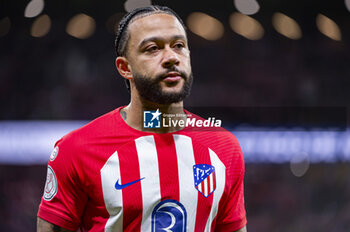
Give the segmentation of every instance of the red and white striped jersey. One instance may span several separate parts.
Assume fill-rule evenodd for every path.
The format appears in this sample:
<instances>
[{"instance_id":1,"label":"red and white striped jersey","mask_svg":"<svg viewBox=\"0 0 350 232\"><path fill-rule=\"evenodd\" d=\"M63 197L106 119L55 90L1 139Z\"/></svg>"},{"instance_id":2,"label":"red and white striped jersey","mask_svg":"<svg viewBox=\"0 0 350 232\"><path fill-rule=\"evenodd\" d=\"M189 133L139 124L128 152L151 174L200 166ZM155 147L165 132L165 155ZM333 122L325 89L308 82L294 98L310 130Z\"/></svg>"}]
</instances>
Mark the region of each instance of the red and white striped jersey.
<instances>
[{"instance_id":1,"label":"red and white striped jersey","mask_svg":"<svg viewBox=\"0 0 350 232\"><path fill-rule=\"evenodd\" d=\"M121 107L102 116L83 127L70 133L57 142L55 148L50 157L44 194L38 212L38 217L64 228L75 231L79 228L83 231L198 231L235 231L245 226L246 220L243 191L244 163L242 153L237 140L231 133L225 130L195 130L188 128L172 133L162 134L138 131L128 126L120 115Z\"/></svg>"}]
</instances>

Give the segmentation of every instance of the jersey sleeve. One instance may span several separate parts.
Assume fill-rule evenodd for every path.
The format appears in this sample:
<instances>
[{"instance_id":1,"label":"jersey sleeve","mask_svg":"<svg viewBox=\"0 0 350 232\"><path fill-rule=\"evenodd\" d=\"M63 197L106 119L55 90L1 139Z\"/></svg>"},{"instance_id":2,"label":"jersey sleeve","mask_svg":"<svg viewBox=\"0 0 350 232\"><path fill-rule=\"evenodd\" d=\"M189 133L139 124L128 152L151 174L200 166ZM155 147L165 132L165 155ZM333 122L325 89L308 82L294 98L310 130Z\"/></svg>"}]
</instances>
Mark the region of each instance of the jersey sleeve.
<instances>
[{"instance_id":1,"label":"jersey sleeve","mask_svg":"<svg viewBox=\"0 0 350 232\"><path fill-rule=\"evenodd\" d=\"M240 229L244 227L247 223L245 207L244 202L244 182L243 184L245 170L244 163L243 155L240 147L235 137L234 138L234 146L232 151L234 154L230 161L231 161L226 171L227 175L226 184L227 184L224 195L219 204L219 211L217 216L216 221L215 231L235 231Z\"/></svg>"},{"instance_id":2,"label":"jersey sleeve","mask_svg":"<svg viewBox=\"0 0 350 232\"><path fill-rule=\"evenodd\" d=\"M87 195L82 186L82 177L78 174L80 169L79 162L73 156L80 151L72 146L70 142L60 140L56 144L54 150L51 155L47 167L47 177L43 195L37 216L49 222L69 230L75 231L78 229L81 222L81 217L87 201Z\"/></svg>"}]
</instances>

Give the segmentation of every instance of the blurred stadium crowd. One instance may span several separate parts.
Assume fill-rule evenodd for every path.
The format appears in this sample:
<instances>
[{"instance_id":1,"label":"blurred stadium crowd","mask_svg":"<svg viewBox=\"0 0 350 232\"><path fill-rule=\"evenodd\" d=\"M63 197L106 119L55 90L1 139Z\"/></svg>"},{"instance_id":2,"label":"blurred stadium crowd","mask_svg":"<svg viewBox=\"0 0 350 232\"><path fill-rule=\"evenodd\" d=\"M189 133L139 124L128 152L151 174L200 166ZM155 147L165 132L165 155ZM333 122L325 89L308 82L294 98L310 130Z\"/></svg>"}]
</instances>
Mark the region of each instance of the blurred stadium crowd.
<instances>
[{"instance_id":1,"label":"blurred stadium crowd","mask_svg":"<svg viewBox=\"0 0 350 232\"><path fill-rule=\"evenodd\" d=\"M194 84L191 96L185 101L185 105L207 107L212 106L239 107L274 106L349 106L350 87L350 14L347 0L325 1L258 1L261 9L250 16L260 23L265 33L258 39L250 39L232 29L229 20L233 12L238 12L237 1L228 0L211 2L178 0L180 1L152 1L153 4L167 5L179 13L189 28L188 33L194 77ZM124 1L81 1L47 1L39 16L25 18L24 13L29 1L4 1L0 2L0 120L89 120L129 102L129 94L115 68L114 37L115 24L125 11ZM246 167L245 189L249 232L293 232L345 232L350 230L350 187L349 179L350 169L348 163L328 163L312 164L304 176L295 177L287 164L260 164L248 163ZM42 194L46 173L46 165L22 166L0 164L0 231L35 231L36 212ZM191 27L189 17L194 12L201 12L211 16L221 23L223 30L222 36L216 39L209 39ZM67 33L67 24L72 17L82 12L94 19L94 31L87 39L80 39ZM301 37L292 39L278 32L271 21L276 12L280 12L294 19L302 31ZM318 28L316 20L320 14L329 18L336 24L341 36L334 39ZM43 36L33 36L32 28L34 21L44 13L50 17L50 30Z\"/></svg>"},{"instance_id":2,"label":"blurred stadium crowd","mask_svg":"<svg viewBox=\"0 0 350 232\"><path fill-rule=\"evenodd\" d=\"M214 40L208 40L188 30L189 41L195 81L191 97L185 103L189 106L348 106L349 93L348 89L350 72L348 65L350 58L349 42L350 38L350 13L346 8L343 1L318 1L316 5L310 1L283 1L283 4L272 1L261 3L261 9L251 17L256 19L264 29L264 35L259 39L248 39L234 32L230 27L229 19L231 14L237 11L231 1L223 1L213 7L208 3L177 1L176 5L170 1L168 5L176 10L187 24L191 23L188 19L192 12L202 12L216 18L223 28L222 36ZM115 24L125 11L122 3L109 1L102 5L88 1L62 1L62 3L47 2L42 13L51 17L51 28L43 37L32 37L31 32L35 18L25 18L23 14L27 1L14 2L6 1L1 25L10 29L0 38L1 50L0 60L1 78L1 109L0 119L91 119L120 105L127 104L129 95L124 87L124 83L115 68L114 37ZM70 19L79 12L89 15L95 20L95 31L87 39L79 39L68 34L65 30ZM282 12L297 21L302 34L299 39L290 39L277 32L271 22L275 12ZM336 23L341 34L340 41L329 38L320 32L316 24L318 14L326 15ZM6 24L5 16L11 22ZM166 4L160 1L153 4Z\"/></svg>"}]
</instances>

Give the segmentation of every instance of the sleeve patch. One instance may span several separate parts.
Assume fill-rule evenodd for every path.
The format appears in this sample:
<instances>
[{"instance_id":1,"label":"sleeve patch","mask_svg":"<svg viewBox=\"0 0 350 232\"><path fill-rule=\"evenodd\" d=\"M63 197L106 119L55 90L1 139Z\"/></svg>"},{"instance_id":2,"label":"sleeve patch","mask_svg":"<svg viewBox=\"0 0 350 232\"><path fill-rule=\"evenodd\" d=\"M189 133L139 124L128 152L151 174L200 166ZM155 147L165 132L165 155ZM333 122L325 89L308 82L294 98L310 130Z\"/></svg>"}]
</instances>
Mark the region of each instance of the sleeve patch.
<instances>
[{"instance_id":1,"label":"sleeve patch","mask_svg":"<svg viewBox=\"0 0 350 232\"><path fill-rule=\"evenodd\" d=\"M57 145L53 150L50 156L50 160L51 162L57 157L59 149Z\"/></svg>"},{"instance_id":2,"label":"sleeve patch","mask_svg":"<svg viewBox=\"0 0 350 232\"><path fill-rule=\"evenodd\" d=\"M52 168L48 165L47 176L45 185L44 194L43 196L44 200L49 201L56 195L58 187L57 185L57 181L55 173Z\"/></svg>"}]
</instances>

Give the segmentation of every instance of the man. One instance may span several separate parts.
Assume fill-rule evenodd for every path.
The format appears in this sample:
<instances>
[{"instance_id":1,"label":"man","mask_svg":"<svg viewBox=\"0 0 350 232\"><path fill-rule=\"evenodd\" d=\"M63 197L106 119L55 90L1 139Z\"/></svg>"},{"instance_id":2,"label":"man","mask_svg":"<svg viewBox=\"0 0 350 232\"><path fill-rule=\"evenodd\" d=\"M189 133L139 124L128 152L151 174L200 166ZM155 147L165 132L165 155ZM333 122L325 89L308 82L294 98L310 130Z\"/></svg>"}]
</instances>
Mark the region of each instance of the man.
<instances>
[{"instance_id":1,"label":"man","mask_svg":"<svg viewBox=\"0 0 350 232\"><path fill-rule=\"evenodd\" d=\"M174 120L186 120L188 116L198 118L185 113L183 109L183 100L189 93L192 81L190 57L184 24L175 12L166 7L153 6L137 9L125 16L120 23L116 40L116 48L117 54L116 65L119 72L127 81L132 96L129 106L119 108L102 116L85 126L65 136L57 142L48 164L48 173L44 193L38 214L38 231L75 231L79 228L84 231L245 231L246 219L243 192L244 163L240 147L234 136L227 131L197 130L179 125L145 130L143 122L145 112L151 112L153 116L151 121L161 114L175 115Z\"/></svg>"}]
</instances>

